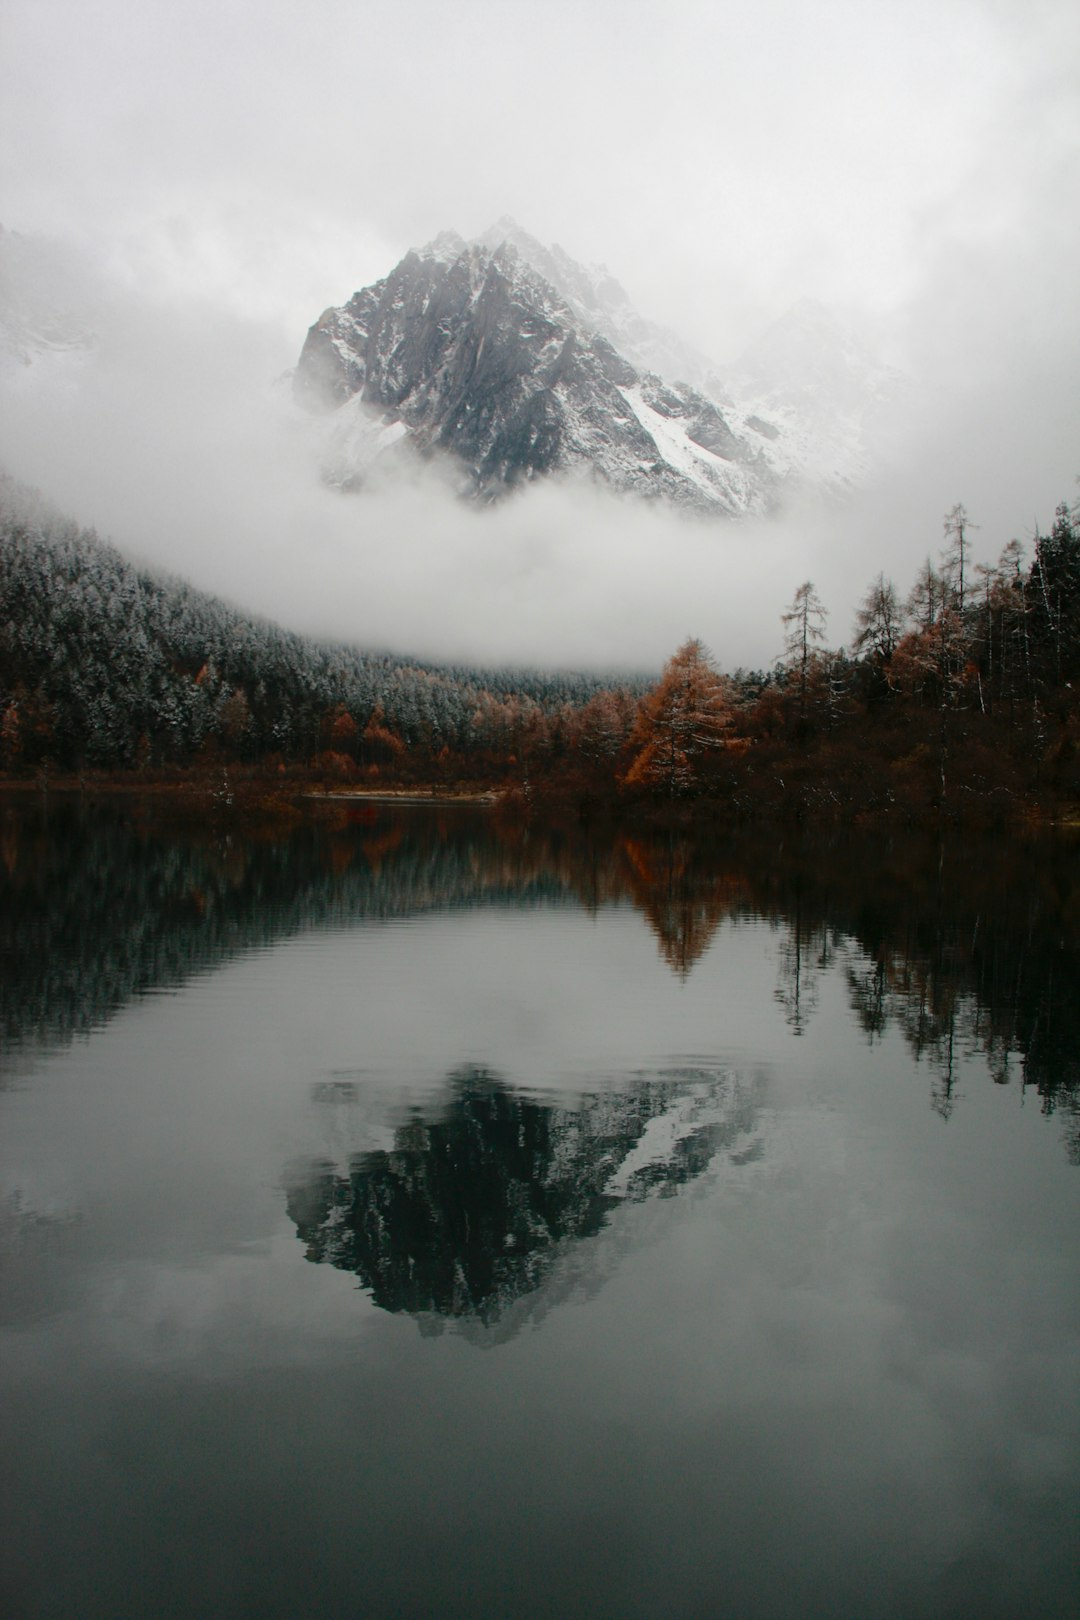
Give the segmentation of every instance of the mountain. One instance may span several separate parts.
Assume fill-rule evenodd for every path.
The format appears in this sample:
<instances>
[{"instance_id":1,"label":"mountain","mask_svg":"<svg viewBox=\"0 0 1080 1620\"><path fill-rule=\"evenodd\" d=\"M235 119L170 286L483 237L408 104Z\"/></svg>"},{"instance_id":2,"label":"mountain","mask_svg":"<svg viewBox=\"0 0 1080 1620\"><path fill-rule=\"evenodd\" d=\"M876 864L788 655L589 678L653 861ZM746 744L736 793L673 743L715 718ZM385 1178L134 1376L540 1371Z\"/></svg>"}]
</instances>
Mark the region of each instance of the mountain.
<instances>
[{"instance_id":1,"label":"mountain","mask_svg":"<svg viewBox=\"0 0 1080 1620\"><path fill-rule=\"evenodd\" d=\"M556 244L550 250L506 216L475 240L490 249L509 241L531 267L553 285L585 326L602 334L636 369L683 380L716 403L735 433L767 439L766 456L774 472L783 482L842 494L872 473L898 410L907 403L908 378L882 362L838 316L816 300L803 298L751 342L732 363L720 364L671 329L647 319L636 310L624 289L605 265L580 265Z\"/></svg>"},{"instance_id":2,"label":"mountain","mask_svg":"<svg viewBox=\"0 0 1080 1620\"><path fill-rule=\"evenodd\" d=\"M504 242L513 245L526 263L554 287L584 327L601 334L636 369L685 382L715 398L715 362L668 327L650 321L636 310L627 293L605 265L582 265L570 257L557 243L550 250L506 216L475 240L478 245L494 250Z\"/></svg>"},{"instance_id":3,"label":"mountain","mask_svg":"<svg viewBox=\"0 0 1080 1620\"><path fill-rule=\"evenodd\" d=\"M334 412L328 440L326 476L343 487L357 487L390 461L445 453L465 492L484 501L545 474L588 475L620 491L669 500L696 511L729 516L766 512L805 488L839 493L858 481L873 460L866 434L873 410L886 402L896 381L820 306L799 305L729 368L721 368L673 332L641 316L606 266L582 266L557 246L547 248L507 218L470 243L451 231L406 256L387 276L322 315L308 333L294 378L295 395L314 410Z\"/></svg>"},{"instance_id":4,"label":"mountain","mask_svg":"<svg viewBox=\"0 0 1080 1620\"><path fill-rule=\"evenodd\" d=\"M861 482L873 469L894 422L907 403L908 378L883 362L825 306L812 299L801 300L747 347L734 363L718 369L711 380L716 391L739 400L743 408L779 430L775 443L776 459L786 472L837 491Z\"/></svg>"},{"instance_id":5,"label":"mountain","mask_svg":"<svg viewBox=\"0 0 1080 1620\"><path fill-rule=\"evenodd\" d=\"M737 432L714 402L687 384L666 382L656 374L636 368L506 241L493 248L446 233L418 252L411 250L386 278L355 294L344 307L328 310L310 330L293 380L296 396L311 406L339 412L328 474L344 487L360 483L385 450L449 453L467 492L485 500L547 473L587 474L621 491L669 499L695 510L732 515L766 511L779 497L781 484L768 457L769 435L745 425Z\"/></svg>"}]
</instances>

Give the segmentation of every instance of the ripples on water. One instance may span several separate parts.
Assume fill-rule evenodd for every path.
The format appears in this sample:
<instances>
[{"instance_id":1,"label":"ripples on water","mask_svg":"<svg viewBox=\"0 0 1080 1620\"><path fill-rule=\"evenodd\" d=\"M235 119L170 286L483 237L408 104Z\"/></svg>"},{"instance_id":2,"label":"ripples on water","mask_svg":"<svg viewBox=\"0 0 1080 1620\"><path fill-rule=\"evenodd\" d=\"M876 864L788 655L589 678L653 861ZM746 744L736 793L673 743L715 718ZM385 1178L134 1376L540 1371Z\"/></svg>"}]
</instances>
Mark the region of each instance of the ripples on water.
<instances>
[{"instance_id":1,"label":"ripples on water","mask_svg":"<svg viewBox=\"0 0 1080 1620\"><path fill-rule=\"evenodd\" d=\"M1068 1613L1076 1588L1078 1111L1080 1040L1076 858L1071 847L770 846L747 837L721 846L501 828L487 814L386 810L272 841L166 836L135 816L63 806L1 814L0 1211L8 1612L31 1615L464 1614L991 1616Z\"/></svg>"}]
</instances>

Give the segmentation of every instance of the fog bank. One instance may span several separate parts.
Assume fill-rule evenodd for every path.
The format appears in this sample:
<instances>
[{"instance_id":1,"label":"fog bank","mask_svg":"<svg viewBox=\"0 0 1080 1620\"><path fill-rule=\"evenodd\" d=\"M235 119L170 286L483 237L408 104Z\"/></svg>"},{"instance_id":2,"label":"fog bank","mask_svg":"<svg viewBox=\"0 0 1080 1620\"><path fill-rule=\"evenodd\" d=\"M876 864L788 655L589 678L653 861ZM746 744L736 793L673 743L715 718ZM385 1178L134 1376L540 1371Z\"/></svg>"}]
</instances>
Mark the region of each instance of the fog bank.
<instances>
[{"instance_id":1,"label":"fog bank","mask_svg":"<svg viewBox=\"0 0 1080 1620\"><path fill-rule=\"evenodd\" d=\"M781 613L802 579L812 578L831 613L829 640L844 643L859 596L882 568L905 592L921 560L939 551L942 513L963 499L977 525L976 552L991 559L1013 534L1030 534L1036 513L1049 524L1054 500L1072 495L1066 450L1000 412L1001 389L989 390L987 366L964 389L916 388L912 418L896 427L888 464L870 486L841 507L809 502L779 519L735 522L694 518L581 483L545 483L484 510L463 503L436 472L355 494L340 494L321 483L317 470L327 423L296 408L284 373L295 356L274 322L245 320L209 300L139 299L126 289L94 305L95 345L5 367L0 384L4 466L127 551L299 630L426 658L583 667L656 668L689 635L702 637L725 667L769 665L782 651Z\"/></svg>"}]
</instances>

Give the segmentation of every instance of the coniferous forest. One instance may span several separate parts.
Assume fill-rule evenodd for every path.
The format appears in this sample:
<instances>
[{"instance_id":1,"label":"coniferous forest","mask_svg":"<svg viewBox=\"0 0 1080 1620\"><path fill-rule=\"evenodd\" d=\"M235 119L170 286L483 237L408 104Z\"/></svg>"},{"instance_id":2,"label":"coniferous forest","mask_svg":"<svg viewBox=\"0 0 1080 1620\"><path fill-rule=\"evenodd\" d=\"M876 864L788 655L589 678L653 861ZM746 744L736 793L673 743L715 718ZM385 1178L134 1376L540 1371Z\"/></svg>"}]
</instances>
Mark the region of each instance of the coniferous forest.
<instances>
[{"instance_id":1,"label":"coniferous forest","mask_svg":"<svg viewBox=\"0 0 1080 1620\"><path fill-rule=\"evenodd\" d=\"M786 653L771 670L722 672L701 642L687 641L656 679L439 666L301 637L173 579L141 568L7 479L0 489L0 769L8 779L196 777L209 772L299 778L341 788L484 786L519 801L648 814L949 819L998 823L1020 817L1071 814L1080 798L1080 510L1063 503L1030 551L1010 539L993 566L973 563L970 519L961 505L945 515L941 545L905 589L880 572L869 582L846 646L833 643L826 606L809 580L778 606Z\"/></svg>"}]
</instances>

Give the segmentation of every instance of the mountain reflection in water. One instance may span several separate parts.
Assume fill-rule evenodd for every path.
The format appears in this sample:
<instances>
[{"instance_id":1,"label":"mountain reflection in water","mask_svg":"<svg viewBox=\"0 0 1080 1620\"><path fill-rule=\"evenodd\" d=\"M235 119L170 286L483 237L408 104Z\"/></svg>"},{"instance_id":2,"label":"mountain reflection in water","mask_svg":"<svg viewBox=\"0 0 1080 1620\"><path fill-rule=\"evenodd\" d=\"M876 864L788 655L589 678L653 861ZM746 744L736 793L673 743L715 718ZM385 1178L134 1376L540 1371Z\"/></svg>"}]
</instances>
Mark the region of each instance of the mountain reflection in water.
<instances>
[{"instance_id":1,"label":"mountain reflection in water","mask_svg":"<svg viewBox=\"0 0 1080 1620\"><path fill-rule=\"evenodd\" d=\"M287 1180L287 1206L310 1260L355 1273L381 1309L417 1315L424 1331L439 1332L448 1322L489 1328L504 1320L509 1331L489 1338L506 1338L518 1328L513 1305L550 1282L575 1281L573 1244L597 1235L620 1204L670 1195L704 1172L721 1150L742 1163L758 1154L753 1088L729 1073L686 1070L641 1077L582 1099L575 1107L513 1092L491 1072L470 1065L449 1077L449 1100L436 1111L417 1113L397 1129L392 1149L358 1155L343 1175L325 1161L294 1167Z\"/></svg>"},{"instance_id":2,"label":"mountain reflection in water","mask_svg":"<svg viewBox=\"0 0 1080 1620\"><path fill-rule=\"evenodd\" d=\"M927 1075L930 1103L944 1119L957 1107L957 1058L963 1051L985 1053L993 1080L1036 1091L1045 1114L1061 1113L1067 1152L1080 1159L1080 889L1075 841L937 842L911 836L774 839L747 831L711 842L677 835L588 835L579 829L506 826L484 811L341 804L323 820L276 837L162 827L144 807L108 808L63 801L0 806L0 1065L5 1048L62 1043L100 1026L133 998L307 931L407 918L442 909L633 905L655 937L662 960L682 980L694 972L723 923L765 922L776 934L776 1007L794 1036L813 1024L824 978L839 973L850 1008L870 1043L898 1030Z\"/></svg>"}]
</instances>

